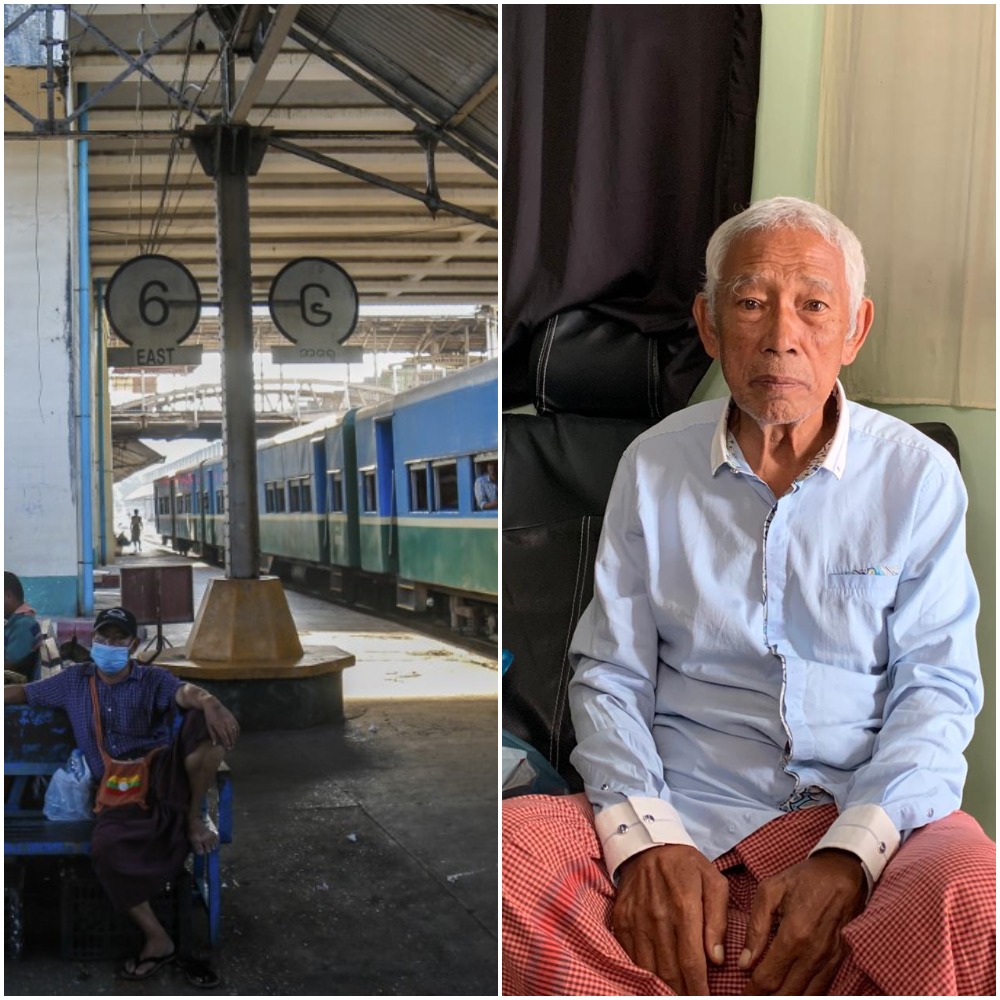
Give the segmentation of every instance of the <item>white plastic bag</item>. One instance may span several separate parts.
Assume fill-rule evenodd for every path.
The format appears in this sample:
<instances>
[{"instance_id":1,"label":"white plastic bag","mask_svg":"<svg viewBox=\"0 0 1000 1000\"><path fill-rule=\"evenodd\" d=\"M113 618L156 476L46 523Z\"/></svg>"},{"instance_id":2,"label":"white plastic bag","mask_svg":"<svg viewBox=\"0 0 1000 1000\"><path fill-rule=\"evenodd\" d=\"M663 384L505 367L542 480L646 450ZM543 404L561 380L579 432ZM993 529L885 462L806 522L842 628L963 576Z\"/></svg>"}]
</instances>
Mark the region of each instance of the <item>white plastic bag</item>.
<instances>
[{"instance_id":1,"label":"white plastic bag","mask_svg":"<svg viewBox=\"0 0 1000 1000\"><path fill-rule=\"evenodd\" d=\"M55 770L45 794L43 811L46 818L52 821L79 821L93 818L93 781L89 767L81 750L74 748L66 767Z\"/></svg>"}]
</instances>

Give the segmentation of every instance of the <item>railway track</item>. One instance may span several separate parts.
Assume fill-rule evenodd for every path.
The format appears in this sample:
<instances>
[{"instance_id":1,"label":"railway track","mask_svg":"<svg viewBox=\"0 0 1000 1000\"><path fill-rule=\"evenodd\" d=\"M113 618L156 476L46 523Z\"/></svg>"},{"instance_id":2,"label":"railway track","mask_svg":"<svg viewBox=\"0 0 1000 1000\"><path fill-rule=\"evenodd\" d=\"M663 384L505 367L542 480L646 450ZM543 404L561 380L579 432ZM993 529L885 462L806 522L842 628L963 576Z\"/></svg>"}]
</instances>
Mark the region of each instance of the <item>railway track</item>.
<instances>
[{"instance_id":1,"label":"railway track","mask_svg":"<svg viewBox=\"0 0 1000 1000\"><path fill-rule=\"evenodd\" d=\"M449 625L409 612L397 612L360 603L351 603L339 600L328 592L282 578L284 587L296 593L315 598L330 604L348 608L394 623L430 638L445 642L472 653L498 660L498 641L456 632Z\"/></svg>"}]
</instances>

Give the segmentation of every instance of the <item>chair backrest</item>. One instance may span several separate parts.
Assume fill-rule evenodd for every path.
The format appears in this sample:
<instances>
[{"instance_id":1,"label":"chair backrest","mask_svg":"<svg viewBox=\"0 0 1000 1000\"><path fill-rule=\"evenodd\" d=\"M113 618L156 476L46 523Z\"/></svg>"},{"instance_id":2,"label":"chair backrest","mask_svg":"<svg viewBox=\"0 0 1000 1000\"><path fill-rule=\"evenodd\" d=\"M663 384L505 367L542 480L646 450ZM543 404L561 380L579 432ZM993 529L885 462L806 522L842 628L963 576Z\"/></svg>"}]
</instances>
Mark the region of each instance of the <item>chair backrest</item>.
<instances>
[{"instance_id":1,"label":"chair backrest","mask_svg":"<svg viewBox=\"0 0 1000 1000\"><path fill-rule=\"evenodd\" d=\"M560 414L543 417L512 414L503 417L504 494L502 534L504 645L513 655L513 662L503 680L503 727L536 747L575 789L581 783L567 760L576 740L566 704L566 686L570 676L567 656L570 638L593 593L593 567L607 499L620 456L632 439L648 427L650 422Z\"/></svg>"},{"instance_id":2,"label":"chair backrest","mask_svg":"<svg viewBox=\"0 0 1000 1000\"><path fill-rule=\"evenodd\" d=\"M75 747L76 743L68 717L62 709L40 708L24 705L6 705L4 715L5 727L4 744L5 773L19 773L8 768L21 764L64 764Z\"/></svg>"}]
</instances>

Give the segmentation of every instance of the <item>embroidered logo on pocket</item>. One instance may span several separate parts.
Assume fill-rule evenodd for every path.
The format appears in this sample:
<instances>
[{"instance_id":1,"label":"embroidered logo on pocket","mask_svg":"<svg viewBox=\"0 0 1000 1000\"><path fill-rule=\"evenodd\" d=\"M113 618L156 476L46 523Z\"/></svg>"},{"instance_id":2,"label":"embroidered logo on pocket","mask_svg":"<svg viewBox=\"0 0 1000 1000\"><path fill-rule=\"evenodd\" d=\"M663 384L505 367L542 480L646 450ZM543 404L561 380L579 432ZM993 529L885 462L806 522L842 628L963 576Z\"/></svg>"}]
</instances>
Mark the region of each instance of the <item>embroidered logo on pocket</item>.
<instances>
[{"instance_id":1,"label":"embroidered logo on pocket","mask_svg":"<svg viewBox=\"0 0 1000 1000\"><path fill-rule=\"evenodd\" d=\"M840 576L898 576L900 571L899 567L888 565L878 565L857 569L844 571L833 575Z\"/></svg>"}]
</instances>

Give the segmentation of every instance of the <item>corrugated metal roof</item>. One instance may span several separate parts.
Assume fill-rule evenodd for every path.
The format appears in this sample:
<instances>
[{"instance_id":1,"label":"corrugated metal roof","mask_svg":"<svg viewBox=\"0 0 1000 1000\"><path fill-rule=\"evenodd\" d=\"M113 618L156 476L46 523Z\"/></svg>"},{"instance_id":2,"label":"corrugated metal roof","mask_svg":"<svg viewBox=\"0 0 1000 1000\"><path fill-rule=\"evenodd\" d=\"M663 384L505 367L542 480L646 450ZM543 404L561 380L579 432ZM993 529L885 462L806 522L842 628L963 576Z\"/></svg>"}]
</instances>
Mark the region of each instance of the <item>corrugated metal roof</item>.
<instances>
[{"instance_id":1,"label":"corrugated metal roof","mask_svg":"<svg viewBox=\"0 0 1000 1000\"><path fill-rule=\"evenodd\" d=\"M100 95L88 110L92 276L106 283L122 263L141 251L165 253L188 267L208 302L218 295L214 185L195 157L190 133L202 118L225 117L227 110L221 73L223 40L218 25L241 25L240 38L250 34L254 17L261 17L249 49L236 57L230 109L252 80L253 97L239 114L248 124L276 129L277 141L250 182L250 222L254 302L265 302L273 278L292 258L311 255L335 258L355 280L362 303L491 304L497 301L497 9L496 5L304 5L288 34L280 5L266 5L98 4L72 7L73 21L58 37L68 36L69 65L55 94ZM420 123L441 137L434 159L436 190L429 189ZM120 52L145 59L152 78L127 69ZM263 57L263 46L273 27L280 50ZM417 332L420 350L434 354L438 345ZM178 108L180 90L195 110ZM23 85L38 93L34 76ZM29 32L27 49L40 47ZM42 25L44 11L30 18ZM21 130L30 138L30 121Z\"/></svg>"},{"instance_id":2,"label":"corrugated metal roof","mask_svg":"<svg viewBox=\"0 0 1000 1000\"><path fill-rule=\"evenodd\" d=\"M16 31L5 37L5 66L41 67L45 65L47 60L47 49L43 42L47 34L45 13L42 9L30 14ZM28 4L4 4L4 23L5 29L32 6ZM56 37L62 37L65 33L65 16L61 10L57 9L53 11L53 32ZM57 64L61 57L61 51L57 48L54 55Z\"/></svg>"},{"instance_id":3,"label":"corrugated metal roof","mask_svg":"<svg viewBox=\"0 0 1000 1000\"><path fill-rule=\"evenodd\" d=\"M336 53L346 57L391 87L440 126L446 123L497 74L497 5L385 5L303 5L295 21ZM498 94L495 87L464 120L450 128L495 163L497 159Z\"/></svg>"}]
</instances>

